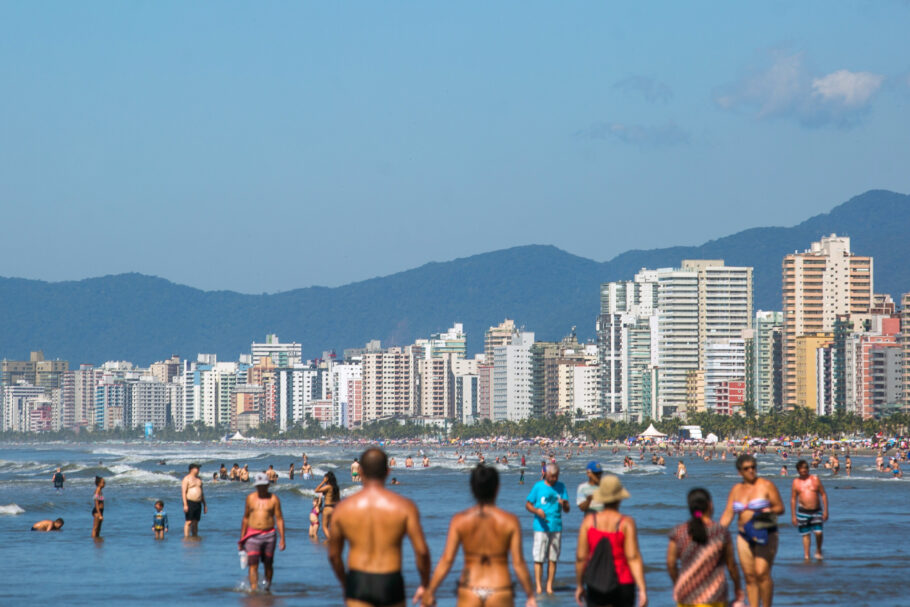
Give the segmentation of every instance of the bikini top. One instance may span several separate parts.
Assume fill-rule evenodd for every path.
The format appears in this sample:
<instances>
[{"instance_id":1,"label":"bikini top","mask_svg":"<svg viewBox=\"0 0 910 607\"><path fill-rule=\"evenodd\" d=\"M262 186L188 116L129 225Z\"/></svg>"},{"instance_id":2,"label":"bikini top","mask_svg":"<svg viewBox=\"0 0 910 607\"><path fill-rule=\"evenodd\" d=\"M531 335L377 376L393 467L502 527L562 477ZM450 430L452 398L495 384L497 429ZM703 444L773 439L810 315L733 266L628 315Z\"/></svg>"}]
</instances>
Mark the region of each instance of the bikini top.
<instances>
[{"instance_id":1,"label":"bikini top","mask_svg":"<svg viewBox=\"0 0 910 607\"><path fill-rule=\"evenodd\" d=\"M739 513L745 511L745 510L760 511L771 506L771 504L769 500L765 498L756 498L748 502L748 505L738 501L734 501L733 506L734 512Z\"/></svg>"}]
</instances>

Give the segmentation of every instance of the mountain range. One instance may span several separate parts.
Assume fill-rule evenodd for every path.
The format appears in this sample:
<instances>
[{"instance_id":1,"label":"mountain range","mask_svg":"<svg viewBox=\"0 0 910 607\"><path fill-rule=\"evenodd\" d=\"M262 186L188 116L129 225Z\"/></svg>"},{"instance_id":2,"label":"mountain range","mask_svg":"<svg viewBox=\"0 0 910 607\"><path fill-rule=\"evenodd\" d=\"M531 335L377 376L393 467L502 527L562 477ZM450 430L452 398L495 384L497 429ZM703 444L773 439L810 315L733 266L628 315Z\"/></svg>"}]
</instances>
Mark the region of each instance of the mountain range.
<instances>
[{"instance_id":1,"label":"mountain range","mask_svg":"<svg viewBox=\"0 0 910 607\"><path fill-rule=\"evenodd\" d=\"M795 226L753 228L696 246L627 251L606 262L597 262L545 245L522 246L444 262L434 262L406 271L333 288L309 287L274 294L250 295L227 291L203 291L155 277L133 273L54 283L17 278L0 278L0 358L23 359L32 350L43 350L47 358L69 359L71 365L121 359L144 364L176 354L194 358L198 352L214 353L231 361L268 333L276 333L282 341L300 341L306 358L319 357L324 350L360 347L370 339L381 339L383 346L406 344L461 322L467 334L469 352L482 351L484 330L508 317L535 334L538 340L558 340L576 327L580 339L592 338L599 305L599 285L604 282L631 278L639 269L678 266L682 259L724 259L727 265L754 265L755 309L781 309L781 264L784 254L808 248L810 243L833 233L850 236L853 252L874 257L874 291L898 297L910 289L910 195L873 189Z\"/></svg>"}]
</instances>

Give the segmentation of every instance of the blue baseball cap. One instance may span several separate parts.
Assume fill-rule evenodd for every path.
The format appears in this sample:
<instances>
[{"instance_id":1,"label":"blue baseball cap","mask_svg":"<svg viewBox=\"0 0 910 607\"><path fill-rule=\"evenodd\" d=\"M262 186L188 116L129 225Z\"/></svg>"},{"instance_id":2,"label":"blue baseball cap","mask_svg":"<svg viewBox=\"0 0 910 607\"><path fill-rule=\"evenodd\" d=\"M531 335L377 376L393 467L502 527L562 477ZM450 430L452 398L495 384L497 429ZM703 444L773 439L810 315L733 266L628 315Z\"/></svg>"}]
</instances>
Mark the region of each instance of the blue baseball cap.
<instances>
[{"instance_id":1,"label":"blue baseball cap","mask_svg":"<svg viewBox=\"0 0 910 607\"><path fill-rule=\"evenodd\" d=\"M586 470L595 473L602 473L602 469L600 464L595 461L591 461L586 465Z\"/></svg>"}]
</instances>

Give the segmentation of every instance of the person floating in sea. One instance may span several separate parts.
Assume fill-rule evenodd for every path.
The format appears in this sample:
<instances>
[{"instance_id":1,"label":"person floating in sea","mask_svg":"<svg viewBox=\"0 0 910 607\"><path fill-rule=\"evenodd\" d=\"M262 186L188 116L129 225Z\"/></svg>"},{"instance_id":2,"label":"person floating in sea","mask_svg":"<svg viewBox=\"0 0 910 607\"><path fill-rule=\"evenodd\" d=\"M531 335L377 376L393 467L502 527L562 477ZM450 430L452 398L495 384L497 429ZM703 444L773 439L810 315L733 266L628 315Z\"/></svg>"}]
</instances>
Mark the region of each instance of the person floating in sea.
<instances>
[{"instance_id":1,"label":"person floating in sea","mask_svg":"<svg viewBox=\"0 0 910 607\"><path fill-rule=\"evenodd\" d=\"M40 531L45 532L56 531L60 531L64 524L64 520L60 517L55 520L42 520L35 523L31 528L32 531Z\"/></svg>"},{"instance_id":2,"label":"person floating in sea","mask_svg":"<svg viewBox=\"0 0 910 607\"><path fill-rule=\"evenodd\" d=\"M360 481L360 464L358 458L354 458L350 468L352 482L357 483Z\"/></svg>"},{"instance_id":3,"label":"person floating in sea","mask_svg":"<svg viewBox=\"0 0 910 607\"><path fill-rule=\"evenodd\" d=\"M399 485L401 484L400 481L396 480L398 479L394 477L390 480L390 485Z\"/></svg>"},{"instance_id":4,"label":"person floating in sea","mask_svg":"<svg viewBox=\"0 0 910 607\"><path fill-rule=\"evenodd\" d=\"M164 539L165 533L169 532L169 526L167 513L164 510L164 504L162 500L157 500L154 505L155 511L153 515L153 529L156 541Z\"/></svg>"},{"instance_id":5,"label":"person floating in sea","mask_svg":"<svg viewBox=\"0 0 910 607\"><path fill-rule=\"evenodd\" d=\"M207 506L204 495L202 480L199 476L200 466L194 462L188 465L188 473L183 479L181 485L181 495L185 517L184 534L185 538L198 536L198 525L203 513L207 514Z\"/></svg>"},{"instance_id":6,"label":"person floating in sea","mask_svg":"<svg viewBox=\"0 0 910 607\"><path fill-rule=\"evenodd\" d=\"M445 547L429 585L421 596L415 596L415 602L419 599L424 607L435 605L435 593L451 569L460 546L464 547L464 569L457 585L458 605L483 605L495 597L500 597L493 605L514 605L514 586L511 582L508 567L510 553L516 575L527 597L526 607L533 607L537 605L531 582L530 575L522 553L521 530L518 517L496 507L495 502L499 487L499 474L495 468L479 464L472 472L470 480L471 490L477 505L454 515L451 521Z\"/></svg>"},{"instance_id":7,"label":"person floating in sea","mask_svg":"<svg viewBox=\"0 0 910 607\"><path fill-rule=\"evenodd\" d=\"M798 477L793 479L791 487L791 505L792 525L797 526L802 538L804 553L804 560L810 561L811 534L815 534L816 546L815 559L822 560L823 524L828 518L828 501L826 492L818 476L809 473L809 464L804 460L799 460L796 466Z\"/></svg>"},{"instance_id":8,"label":"person floating in sea","mask_svg":"<svg viewBox=\"0 0 910 607\"><path fill-rule=\"evenodd\" d=\"M548 562L546 592L552 595L557 563L561 550L562 512L568 513L570 509L567 492L564 484L558 481L560 468L554 462L546 466L544 479L536 482L526 499L526 510L535 515L533 526L534 534L533 549L534 571L537 593L542 594L542 575L545 562Z\"/></svg>"},{"instance_id":9,"label":"person floating in sea","mask_svg":"<svg viewBox=\"0 0 910 607\"><path fill-rule=\"evenodd\" d=\"M279 497L269 493L270 480L267 474L262 472L255 474L254 483L256 491L247 495L241 529L241 538L238 543L239 549L246 552L249 575L250 591L255 592L258 588L258 570L259 560L263 562L266 593L270 590L273 577L273 562L277 538L278 550L285 551L285 527Z\"/></svg>"},{"instance_id":10,"label":"person floating in sea","mask_svg":"<svg viewBox=\"0 0 910 607\"><path fill-rule=\"evenodd\" d=\"M771 572L778 545L777 517L786 511L779 492L772 482L758 476L756 459L751 454L743 454L736 459L736 467L743 480L731 489L725 509L720 519L720 526L727 528L734 518L738 518L739 535L737 545L741 565L744 574L750 607L770 607L773 597L773 583Z\"/></svg>"},{"instance_id":11,"label":"person floating in sea","mask_svg":"<svg viewBox=\"0 0 910 607\"><path fill-rule=\"evenodd\" d=\"M783 465L780 470L779 474L781 475L779 476L788 476L788 470L786 465Z\"/></svg>"},{"instance_id":12,"label":"person floating in sea","mask_svg":"<svg viewBox=\"0 0 910 607\"><path fill-rule=\"evenodd\" d=\"M58 492L62 491L64 487L65 477L60 467L57 467L55 472L52 478L53 485L56 491Z\"/></svg>"},{"instance_id":13,"label":"person floating in sea","mask_svg":"<svg viewBox=\"0 0 910 607\"><path fill-rule=\"evenodd\" d=\"M360 458L363 489L339 504L331 521L328 549L329 562L343 589L346 603L349 607L378 606L404 606L406 600L404 582L401 572L403 539L406 535L411 542L421 583L414 597L421 597L428 585L431 564L429 551L420 522L419 511L413 502L385 488L384 484L389 471L387 455L376 447L365 451ZM342 556L345 543L349 544L347 571Z\"/></svg>"}]
</instances>

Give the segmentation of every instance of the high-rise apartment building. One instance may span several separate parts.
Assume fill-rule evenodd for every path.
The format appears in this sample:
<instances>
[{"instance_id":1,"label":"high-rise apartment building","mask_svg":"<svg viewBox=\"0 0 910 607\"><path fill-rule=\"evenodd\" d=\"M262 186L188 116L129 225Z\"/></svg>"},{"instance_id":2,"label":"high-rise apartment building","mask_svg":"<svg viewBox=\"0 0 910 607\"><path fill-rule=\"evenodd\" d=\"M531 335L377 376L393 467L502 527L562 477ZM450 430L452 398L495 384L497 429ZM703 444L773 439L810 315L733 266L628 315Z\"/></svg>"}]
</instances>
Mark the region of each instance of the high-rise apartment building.
<instances>
[{"instance_id":1,"label":"high-rise apartment building","mask_svg":"<svg viewBox=\"0 0 910 607\"><path fill-rule=\"evenodd\" d=\"M794 366L795 406L816 410L818 405L818 349L830 345L833 341L833 333L822 333L803 334L796 338L794 349L795 362Z\"/></svg>"},{"instance_id":2,"label":"high-rise apartment building","mask_svg":"<svg viewBox=\"0 0 910 607\"><path fill-rule=\"evenodd\" d=\"M288 367L302 362L302 348L301 344L295 342L285 343L280 342L277 335L272 334L268 334L264 343L258 343L254 342L251 344L252 364L258 364L265 357L271 358L275 366L280 367Z\"/></svg>"},{"instance_id":3,"label":"high-rise apartment building","mask_svg":"<svg viewBox=\"0 0 910 607\"><path fill-rule=\"evenodd\" d=\"M704 380L705 408L709 411L729 415L740 412L731 408L735 405L743 403L743 392L737 390L740 384L744 385L746 373L745 360L745 341L741 339L710 339L705 347Z\"/></svg>"},{"instance_id":4,"label":"high-rise apartment building","mask_svg":"<svg viewBox=\"0 0 910 607\"><path fill-rule=\"evenodd\" d=\"M902 369L902 389L903 405L906 410L910 410L910 293L906 293L901 296L901 310L900 314L901 324Z\"/></svg>"},{"instance_id":5,"label":"high-rise apartment building","mask_svg":"<svg viewBox=\"0 0 910 607\"><path fill-rule=\"evenodd\" d=\"M782 403L782 345L783 313L779 311L764 311L760 310L756 313L753 337L751 381L753 385L751 393L756 411L763 414L780 408Z\"/></svg>"},{"instance_id":6,"label":"high-rise apartment building","mask_svg":"<svg viewBox=\"0 0 910 607\"><path fill-rule=\"evenodd\" d=\"M534 332L517 332L508 344L496 346L493 351L492 406L492 421L506 420L519 421L528 418L531 414L531 396L532 380L531 347L534 342Z\"/></svg>"},{"instance_id":7,"label":"high-rise apartment building","mask_svg":"<svg viewBox=\"0 0 910 607\"><path fill-rule=\"evenodd\" d=\"M369 422L384 419L413 416L417 410L416 361L412 348L408 346L403 348L399 347L388 348L378 352L369 352L364 354L362 364L363 413L365 422Z\"/></svg>"},{"instance_id":8,"label":"high-rise apartment building","mask_svg":"<svg viewBox=\"0 0 910 607\"><path fill-rule=\"evenodd\" d=\"M871 308L873 289L873 258L853 254L850 249L850 238L832 235L814 243L804 252L787 255L783 261L783 282L782 286L784 322L782 352L783 364L783 406L791 408L798 405L816 408L816 400L798 395L797 342L799 336L833 332L836 316L867 313ZM816 360L813 352L812 367Z\"/></svg>"},{"instance_id":9,"label":"high-rise apartment building","mask_svg":"<svg viewBox=\"0 0 910 607\"><path fill-rule=\"evenodd\" d=\"M168 388L166 384L151 376L143 376L139 380L128 383L128 423L130 428L144 428L147 423L151 423L155 430L163 429L167 423Z\"/></svg>"}]
</instances>

